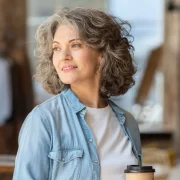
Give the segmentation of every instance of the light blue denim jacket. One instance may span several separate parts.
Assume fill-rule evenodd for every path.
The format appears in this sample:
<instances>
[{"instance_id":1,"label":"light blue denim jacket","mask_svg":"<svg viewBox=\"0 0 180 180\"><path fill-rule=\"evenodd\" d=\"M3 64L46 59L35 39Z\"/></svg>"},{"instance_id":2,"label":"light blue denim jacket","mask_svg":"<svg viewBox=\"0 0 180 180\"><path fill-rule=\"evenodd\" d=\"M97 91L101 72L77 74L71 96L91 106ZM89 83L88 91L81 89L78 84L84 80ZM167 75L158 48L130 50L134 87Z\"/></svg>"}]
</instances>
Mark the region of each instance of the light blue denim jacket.
<instances>
[{"instance_id":1,"label":"light blue denim jacket","mask_svg":"<svg viewBox=\"0 0 180 180\"><path fill-rule=\"evenodd\" d=\"M100 180L100 164L96 144L92 134L84 119L86 111L86 107L83 105L70 89L66 89L61 93L39 105L33 109L24 122L19 135L19 147L16 159L13 180ZM117 116L124 133L128 136L133 148L132 151L141 163L141 150L139 138L139 130L137 124L133 125L133 129L128 129L126 121L129 120L124 116L125 112L111 101L107 101ZM132 120L133 124L136 121Z\"/></svg>"}]
</instances>

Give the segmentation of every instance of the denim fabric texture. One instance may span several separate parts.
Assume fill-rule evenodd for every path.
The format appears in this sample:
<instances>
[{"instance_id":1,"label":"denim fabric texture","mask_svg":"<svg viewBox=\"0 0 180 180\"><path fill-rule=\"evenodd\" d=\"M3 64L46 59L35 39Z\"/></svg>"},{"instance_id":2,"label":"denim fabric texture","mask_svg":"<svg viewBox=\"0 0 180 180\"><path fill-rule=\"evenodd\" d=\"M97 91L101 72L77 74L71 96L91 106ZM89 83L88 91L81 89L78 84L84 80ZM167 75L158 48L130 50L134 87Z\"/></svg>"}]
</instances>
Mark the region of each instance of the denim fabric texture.
<instances>
[{"instance_id":1,"label":"denim fabric texture","mask_svg":"<svg viewBox=\"0 0 180 180\"><path fill-rule=\"evenodd\" d=\"M19 135L19 146L16 158L13 180L100 180L100 164L96 144L93 136L84 118L86 112L86 108L79 100L70 89L66 89L59 94L37 106L29 113L22 126ZM130 131L127 125L132 123L130 119L128 124L124 122L128 120L124 115L125 113L123 110L110 100L107 101L115 113L119 121L119 125L122 127L123 131L128 137L132 144L132 150L140 163L141 161L141 152L138 148L142 146L138 140L139 136L139 131L137 131L137 126L136 121L132 120L135 125L134 130L132 126Z\"/></svg>"}]
</instances>

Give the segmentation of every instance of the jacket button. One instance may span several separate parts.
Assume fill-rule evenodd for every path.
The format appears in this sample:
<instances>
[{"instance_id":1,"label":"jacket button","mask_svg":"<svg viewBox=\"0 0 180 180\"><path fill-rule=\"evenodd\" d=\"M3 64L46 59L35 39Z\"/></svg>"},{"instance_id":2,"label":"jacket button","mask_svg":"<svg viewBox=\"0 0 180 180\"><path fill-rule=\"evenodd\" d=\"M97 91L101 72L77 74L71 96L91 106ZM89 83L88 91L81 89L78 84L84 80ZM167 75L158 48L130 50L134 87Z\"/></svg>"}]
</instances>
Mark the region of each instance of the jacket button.
<instances>
[{"instance_id":1,"label":"jacket button","mask_svg":"<svg viewBox=\"0 0 180 180\"><path fill-rule=\"evenodd\" d=\"M65 160L63 157L62 159L63 163Z\"/></svg>"},{"instance_id":2,"label":"jacket button","mask_svg":"<svg viewBox=\"0 0 180 180\"><path fill-rule=\"evenodd\" d=\"M97 159L96 161L95 159L94 163L98 163Z\"/></svg>"},{"instance_id":3,"label":"jacket button","mask_svg":"<svg viewBox=\"0 0 180 180\"><path fill-rule=\"evenodd\" d=\"M90 139L89 138L89 142L92 142L94 140Z\"/></svg>"}]
</instances>

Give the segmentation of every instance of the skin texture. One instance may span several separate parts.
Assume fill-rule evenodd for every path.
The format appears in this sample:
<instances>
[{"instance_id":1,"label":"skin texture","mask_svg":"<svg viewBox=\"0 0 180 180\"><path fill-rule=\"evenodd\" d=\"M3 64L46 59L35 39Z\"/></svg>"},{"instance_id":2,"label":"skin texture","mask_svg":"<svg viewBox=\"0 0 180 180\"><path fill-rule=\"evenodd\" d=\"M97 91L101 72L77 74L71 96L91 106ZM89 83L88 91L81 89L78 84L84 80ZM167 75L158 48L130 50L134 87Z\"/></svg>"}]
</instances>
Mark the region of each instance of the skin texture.
<instances>
[{"instance_id":1,"label":"skin texture","mask_svg":"<svg viewBox=\"0 0 180 180\"><path fill-rule=\"evenodd\" d=\"M67 25L60 25L57 29L55 33L52 47L53 51L53 64L61 80L65 84L69 84L72 91L73 91L83 104L90 107L103 107L107 105L100 99L99 94L100 73L98 70L102 60L103 60L102 54L96 50L86 46L84 42L79 38L78 33L75 28Z\"/></svg>"}]
</instances>

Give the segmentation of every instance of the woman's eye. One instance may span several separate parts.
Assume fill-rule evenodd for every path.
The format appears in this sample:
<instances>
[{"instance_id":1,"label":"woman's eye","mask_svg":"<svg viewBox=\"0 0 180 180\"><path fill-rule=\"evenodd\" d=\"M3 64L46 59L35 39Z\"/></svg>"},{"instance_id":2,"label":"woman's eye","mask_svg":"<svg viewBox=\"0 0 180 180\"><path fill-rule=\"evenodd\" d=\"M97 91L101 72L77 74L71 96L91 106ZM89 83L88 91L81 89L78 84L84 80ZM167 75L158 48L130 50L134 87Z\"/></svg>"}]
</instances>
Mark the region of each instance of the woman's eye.
<instances>
[{"instance_id":1,"label":"woman's eye","mask_svg":"<svg viewBox=\"0 0 180 180\"><path fill-rule=\"evenodd\" d=\"M71 46L72 48L76 48L82 46L78 43L73 44Z\"/></svg>"},{"instance_id":2,"label":"woman's eye","mask_svg":"<svg viewBox=\"0 0 180 180\"><path fill-rule=\"evenodd\" d=\"M60 47L55 47L54 46L53 51L60 51L61 50Z\"/></svg>"}]
</instances>

